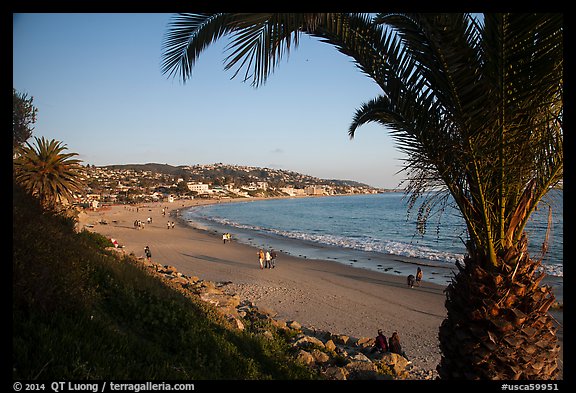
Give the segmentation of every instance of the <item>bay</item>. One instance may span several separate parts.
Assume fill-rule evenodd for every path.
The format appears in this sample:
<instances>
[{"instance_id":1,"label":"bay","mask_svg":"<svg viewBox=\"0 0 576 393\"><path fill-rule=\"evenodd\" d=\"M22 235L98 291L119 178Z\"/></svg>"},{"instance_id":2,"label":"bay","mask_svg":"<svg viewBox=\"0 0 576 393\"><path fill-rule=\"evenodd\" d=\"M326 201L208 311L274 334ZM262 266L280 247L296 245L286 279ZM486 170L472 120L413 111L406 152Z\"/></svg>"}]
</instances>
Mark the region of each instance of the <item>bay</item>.
<instances>
[{"instance_id":1,"label":"bay","mask_svg":"<svg viewBox=\"0 0 576 393\"><path fill-rule=\"evenodd\" d=\"M466 226L458 211L448 206L441 214L430 215L424 234L417 230L417 209L408 210L407 199L403 193L383 193L379 194L305 198L296 198L250 201L234 203L223 203L191 208L182 213L184 218L205 229L221 232L231 232L236 240L256 247L271 248L299 257L330 260L358 267L403 275L413 273L414 265L426 266L426 279L447 286L456 270L455 266L456 260L462 260L465 252L464 241L467 237ZM552 286L558 299L562 299L563 269L563 192L558 190L551 190L532 215L526 229L529 242L529 253L534 258L540 258L548 226L549 206L552 212L552 223L548 249L542 260L542 268L547 274L546 283Z\"/></svg>"}]
</instances>

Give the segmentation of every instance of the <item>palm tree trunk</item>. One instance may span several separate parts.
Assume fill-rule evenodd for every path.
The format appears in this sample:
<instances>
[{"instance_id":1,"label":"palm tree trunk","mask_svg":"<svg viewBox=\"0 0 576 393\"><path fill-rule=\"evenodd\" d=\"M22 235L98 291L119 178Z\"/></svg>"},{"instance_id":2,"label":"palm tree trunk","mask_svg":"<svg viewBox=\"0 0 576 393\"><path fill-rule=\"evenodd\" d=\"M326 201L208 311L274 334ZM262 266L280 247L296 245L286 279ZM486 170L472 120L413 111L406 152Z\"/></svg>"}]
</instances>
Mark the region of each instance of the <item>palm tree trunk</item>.
<instances>
[{"instance_id":1,"label":"palm tree trunk","mask_svg":"<svg viewBox=\"0 0 576 393\"><path fill-rule=\"evenodd\" d=\"M529 258L525 236L517 248L511 248L498 257L501 263L498 271L489 272L478 262L466 256L464 266L458 265L459 271L446 290L447 297L446 306L448 313L439 330L439 339L443 356L437 368L441 379L542 380L556 379L558 372L558 356L560 348L557 342L556 327L548 310L555 300L549 286L539 286L544 274L536 272L540 262Z\"/></svg>"}]
</instances>

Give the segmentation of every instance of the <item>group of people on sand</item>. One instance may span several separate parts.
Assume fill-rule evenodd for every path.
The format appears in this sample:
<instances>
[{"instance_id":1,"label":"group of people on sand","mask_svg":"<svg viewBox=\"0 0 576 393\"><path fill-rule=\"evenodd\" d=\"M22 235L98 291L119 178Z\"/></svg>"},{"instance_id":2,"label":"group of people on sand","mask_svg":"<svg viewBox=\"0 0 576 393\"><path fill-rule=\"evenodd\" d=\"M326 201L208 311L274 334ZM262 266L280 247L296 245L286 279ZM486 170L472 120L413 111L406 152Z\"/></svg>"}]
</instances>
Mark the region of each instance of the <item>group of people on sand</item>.
<instances>
[{"instance_id":1,"label":"group of people on sand","mask_svg":"<svg viewBox=\"0 0 576 393\"><path fill-rule=\"evenodd\" d=\"M257 254L259 259L260 269L271 268L275 268L275 262L277 255L274 249L272 249L269 251L265 251L261 248Z\"/></svg>"},{"instance_id":2,"label":"group of people on sand","mask_svg":"<svg viewBox=\"0 0 576 393\"><path fill-rule=\"evenodd\" d=\"M408 275L407 280L407 285L411 287L412 289L415 285L420 287L420 283L422 279L423 275L422 269L419 266L417 269L416 276L412 275L413 274Z\"/></svg>"},{"instance_id":3,"label":"group of people on sand","mask_svg":"<svg viewBox=\"0 0 576 393\"><path fill-rule=\"evenodd\" d=\"M145 225L141 220L135 220L133 225L134 225L135 230L136 229L144 229Z\"/></svg>"},{"instance_id":4,"label":"group of people on sand","mask_svg":"<svg viewBox=\"0 0 576 393\"><path fill-rule=\"evenodd\" d=\"M223 242L225 245L226 241L230 242L231 240L231 234L229 233L224 233L222 236Z\"/></svg>"},{"instance_id":5,"label":"group of people on sand","mask_svg":"<svg viewBox=\"0 0 576 393\"><path fill-rule=\"evenodd\" d=\"M387 340L383 333L381 329L378 329L378 334L376 337L374 347L372 351L373 353L377 351L381 353L389 352L398 354L406 358L409 362L408 358L403 350L400 342L400 338L397 332L395 330L392 334Z\"/></svg>"}]
</instances>

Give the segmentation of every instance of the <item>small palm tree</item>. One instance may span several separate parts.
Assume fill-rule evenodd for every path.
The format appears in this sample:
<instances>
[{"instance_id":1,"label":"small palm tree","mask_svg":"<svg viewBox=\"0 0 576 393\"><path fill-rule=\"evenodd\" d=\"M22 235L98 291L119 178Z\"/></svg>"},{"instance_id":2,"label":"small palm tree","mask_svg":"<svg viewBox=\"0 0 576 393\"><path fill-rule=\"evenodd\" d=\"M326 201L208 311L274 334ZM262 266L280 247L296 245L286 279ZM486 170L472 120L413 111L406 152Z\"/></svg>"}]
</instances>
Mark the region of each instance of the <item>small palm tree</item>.
<instances>
[{"instance_id":1,"label":"small palm tree","mask_svg":"<svg viewBox=\"0 0 576 393\"><path fill-rule=\"evenodd\" d=\"M68 148L60 142L55 140L49 141L45 139L35 137L36 146L32 146L27 142L25 146L21 147L16 158L13 163L15 180L27 191L38 198L43 206L48 209L55 210L72 199L74 192L81 192L84 187L84 181L79 160L73 158L78 153L63 153Z\"/></svg>"},{"instance_id":2,"label":"small palm tree","mask_svg":"<svg viewBox=\"0 0 576 393\"><path fill-rule=\"evenodd\" d=\"M460 211L467 227L466 257L446 291L447 318L438 331L443 358L438 368L441 378L490 379L553 379L557 374L558 344L552 319L547 311L555 299L549 287L539 286L544 274L539 272L540 260L529 258L524 228L531 214L548 191L563 180L563 15L525 14L486 14L481 23L468 14L379 14L374 18L361 14L203 14L181 15L175 18L165 39L163 72L189 79L195 61L206 46L225 35L232 35L225 68L245 69L244 79L260 86L303 33L320 38L354 60L357 66L382 88L382 94L358 108L348 133L352 138L360 125L369 122L378 122L389 130L408 157L405 166L412 203L425 194L421 216L425 220L434 208L442 209L451 199ZM431 189L441 192L424 194Z\"/></svg>"}]
</instances>

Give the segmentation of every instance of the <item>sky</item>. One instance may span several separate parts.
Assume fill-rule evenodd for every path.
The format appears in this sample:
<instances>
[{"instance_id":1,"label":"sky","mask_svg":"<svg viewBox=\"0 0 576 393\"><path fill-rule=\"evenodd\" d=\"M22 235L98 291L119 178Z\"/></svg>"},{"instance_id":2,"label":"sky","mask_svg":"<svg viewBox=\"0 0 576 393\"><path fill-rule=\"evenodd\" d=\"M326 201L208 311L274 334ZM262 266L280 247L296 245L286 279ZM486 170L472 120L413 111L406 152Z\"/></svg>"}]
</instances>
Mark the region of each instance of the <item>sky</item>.
<instances>
[{"instance_id":1,"label":"sky","mask_svg":"<svg viewBox=\"0 0 576 393\"><path fill-rule=\"evenodd\" d=\"M386 128L376 124L368 124L358 128L354 139L350 139L347 131L357 108L380 94L380 88L357 68L350 58L338 52L334 47L307 36L302 36L299 46L284 58L265 84L257 88L237 77L232 80L233 70L224 71L225 39L218 41L207 48L200 56L189 80L185 82L161 73L162 42L174 14L135 13L112 14L26 13L13 15L13 88L34 98L33 104L38 110L33 136L59 140L85 164L100 166L116 164L155 163L186 165L221 163L289 170L321 178L355 180L375 187L396 188L404 177L398 173L405 157L396 147Z\"/></svg>"}]
</instances>

